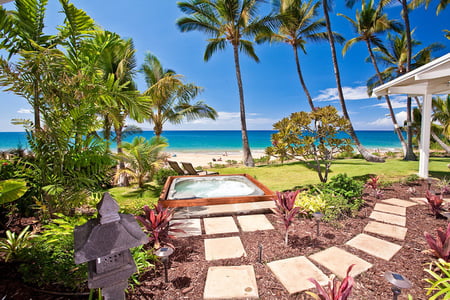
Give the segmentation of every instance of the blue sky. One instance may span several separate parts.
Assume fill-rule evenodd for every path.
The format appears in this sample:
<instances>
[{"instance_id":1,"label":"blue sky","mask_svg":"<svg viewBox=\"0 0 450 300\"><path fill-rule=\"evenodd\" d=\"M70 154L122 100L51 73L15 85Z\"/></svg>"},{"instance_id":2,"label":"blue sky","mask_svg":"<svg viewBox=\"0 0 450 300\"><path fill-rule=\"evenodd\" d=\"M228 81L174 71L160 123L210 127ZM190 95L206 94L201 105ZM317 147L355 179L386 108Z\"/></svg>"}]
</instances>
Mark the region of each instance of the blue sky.
<instances>
[{"instance_id":1,"label":"blue sky","mask_svg":"<svg viewBox=\"0 0 450 300\"><path fill-rule=\"evenodd\" d=\"M149 51L157 56L165 68L170 68L185 76L186 82L192 82L204 88L204 92L197 99L203 100L219 112L218 121L202 120L175 126L166 124L164 130L240 130L239 111L239 101L232 53L230 47L225 51L216 53L208 62L203 62L203 55L206 44L206 36L199 32L181 33L174 22L183 15L176 5L177 1L167 0L134 0L128 1L106 0L73 0L74 5L84 10L105 30L113 31L127 38L133 38L137 51L136 55L138 64L142 64L145 53ZM245 56L241 55L241 69L243 78L248 129L253 130L265 130L272 129L272 124L295 111L310 110L298 80L292 50L289 46L282 44L255 45L256 52L260 59L260 64ZM388 111L383 101L368 97L366 93L365 82L374 73L372 65L364 61L368 54L363 43L354 45L343 58L338 45L342 81L349 111L355 130L393 130L392 123L386 115ZM299 55L306 82L317 106L334 105L340 109L335 88L335 81L328 43L307 44L307 55ZM436 57L449 53L450 41L444 37L442 29L450 29L450 7L436 16L434 2L427 11L422 7L410 13L411 26L416 29L413 37L421 42L425 46L438 41L447 47L443 51L437 52ZM0 131L22 131L22 127L9 124L12 118L32 118L30 107L25 100L5 92L0 92L1 110ZM354 18L357 6L352 10L345 7L341 1L336 0L334 10L331 15L333 30L340 32L347 40L355 36L349 22L336 14L341 13ZM57 25L61 24L63 20L58 1L50 0L47 14L46 33L54 33ZM401 122L405 116L405 97L396 96L393 100L396 114ZM390 17L400 20L400 9L396 4L386 9ZM143 91L146 87L142 77L138 74L137 81L139 90ZM149 123L139 124L144 129L153 128ZM14 7L12 2L4 5L8 10Z\"/></svg>"}]
</instances>

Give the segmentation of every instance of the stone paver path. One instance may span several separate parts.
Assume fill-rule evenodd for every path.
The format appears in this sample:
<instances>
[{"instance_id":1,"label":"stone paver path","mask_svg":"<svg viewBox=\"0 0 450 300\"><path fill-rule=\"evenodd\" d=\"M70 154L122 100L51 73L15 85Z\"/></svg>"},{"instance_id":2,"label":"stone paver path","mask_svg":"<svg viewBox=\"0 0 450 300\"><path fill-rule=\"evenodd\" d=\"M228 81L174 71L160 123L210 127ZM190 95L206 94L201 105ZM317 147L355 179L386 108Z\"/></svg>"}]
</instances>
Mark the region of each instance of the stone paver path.
<instances>
[{"instance_id":1,"label":"stone paver path","mask_svg":"<svg viewBox=\"0 0 450 300\"><path fill-rule=\"evenodd\" d=\"M406 226L406 217L387 213L376 211L372 211L371 215L368 217L370 218L381 222L388 223L401 226Z\"/></svg>"},{"instance_id":2,"label":"stone paver path","mask_svg":"<svg viewBox=\"0 0 450 300\"><path fill-rule=\"evenodd\" d=\"M372 265L367 261L338 247L334 246L313 254L308 257L302 256L292 257L267 263L267 266L291 295L309 289L314 286L307 278L314 278L321 284L326 284L329 280L317 265L322 266L341 278L345 277L347 269L352 264L356 264L350 275L355 276L369 269ZM188 219L194 216L203 216L205 235L227 233L238 235L239 231L274 230L273 224L262 213L264 209L269 209L274 206L272 201L263 203L247 203L206 207L183 208L177 211L181 218L189 218L184 220L179 219L171 222L182 222L177 228L185 230L187 234L177 236L201 235L201 224L200 219ZM395 198L389 198L376 204L369 218L371 219L361 233L346 242L346 246L355 248L371 256L389 261L401 249L401 245L373 236L367 233L390 237L401 241L405 239L407 233L406 222L406 208L417 205L419 198L413 198L409 201ZM208 269L204 293L204 299L220 299L259 298L258 290L253 266L215 266ZM207 261L240 257L246 255L245 249L239 236L232 236L220 238L204 238L205 257ZM204 217L230 212L237 215L238 227L232 217ZM260 215L240 215L242 209L247 213L253 209L257 211Z\"/></svg>"},{"instance_id":3,"label":"stone paver path","mask_svg":"<svg viewBox=\"0 0 450 300\"><path fill-rule=\"evenodd\" d=\"M291 294L303 291L314 287L314 284L307 279L314 278L322 285L327 283L329 279L323 272L304 256L299 256L271 262L267 264L270 269L287 290Z\"/></svg>"},{"instance_id":4,"label":"stone paver path","mask_svg":"<svg viewBox=\"0 0 450 300\"><path fill-rule=\"evenodd\" d=\"M381 203L377 203L376 205L375 203L374 209L375 211L379 211L387 213L395 214L403 216L406 216L406 209L407 208L394 205L390 205Z\"/></svg>"},{"instance_id":5,"label":"stone paver path","mask_svg":"<svg viewBox=\"0 0 450 300\"><path fill-rule=\"evenodd\" d=\"M310 259L323 266L332 272L341 279L345 277L348 268L351 264L355 264L350 274L352 276L356 276L372 267L372 264L362 259L355 255L348 252L337 247L334 246L314 254L309 257Z\"/></svg>"},{"instance_id":6,"label":"stone paver path","mask_svg":"<svg viewBox=\"0 0 450 300\"><path fill-rule=\"evenodd\" d=\"M266 217L265 215L261 214L257 215L254 215L238 216L237 219L242 230L243 231L249 231L266 230L270 230L274 229L273 225L270 222Z\"/></svg>"},{"instance_id":7,"label":"stone paver path","mask_svg":"<svg viewBox=\"0 0 450 300\"><path fill-rule=\"evenodd\" d=\"M368 235L363 233L358 235L346 243L348 245L365 252L373 256L389 261L401 248L401 246L378 238Z\"/></svg>"},{"instance_id":8,"label":"stone paver path","mask_svg":"<svg viewBox=\"0 0 450 300\"><path fill-rule=\"evenodd\" d=\"M230 233L239 232L239 231L234 221L233 217L229 216L227 217L221 217L205 218L204 221L205 233L207 234L211 234Z\"/></svg>"},{"instance_id":9,"label":"stone paver path","mask_svg":"<svg viewBox=\"0 0 450 300\"><path fill-rule=\"evenodd\" d=\"M378 234L384 236L391 237L400 240L404 240L406 236L407 230L407 228L399 226L388 224L373 221L369 221L369 222L364 229L365 232L368 232Z\"/></svg>"},{"instance_id":10,"label":"stone paver path","mask_svg":"<svg viewBox=\"0 0 450 300\"><path fill-rule=\"evenodd\" d=\"M259 298L257 285L253 266L249 265L242 266L226 266L210 267L208 270L203 297L206 299L234 299L243 298L247 299L252 298Z\"/></svg>"},{"instance_id":11,"label":"stone paver path","mask_svg":"<svg viewBox=\"0 0 450 300\"><path fill-rule=\"evenodd\" d=\"M238 258L242 256L247 256L242 243L238 236L234 236L232 237L218 238L206 239L204 240L205 252L205 259L209 261L212 260L224 259L233 258Z\"/></svg>"},{"instance_id":12,"label":"stone paver path","mask_svg":"<svg viewBox=\"0 0 450 300\"><path fill-rule=\"evenodd\" d=\"M172 234L177 237L197 236L202 234L201 226L201 222L200 219L183 219L179 220L173 220L169 223L174 224L180 223L181 224L177 225L171 227L175 229L180 229L184 230L184 234L183 232L173 232Z\"/></svg>"}]
</instances>

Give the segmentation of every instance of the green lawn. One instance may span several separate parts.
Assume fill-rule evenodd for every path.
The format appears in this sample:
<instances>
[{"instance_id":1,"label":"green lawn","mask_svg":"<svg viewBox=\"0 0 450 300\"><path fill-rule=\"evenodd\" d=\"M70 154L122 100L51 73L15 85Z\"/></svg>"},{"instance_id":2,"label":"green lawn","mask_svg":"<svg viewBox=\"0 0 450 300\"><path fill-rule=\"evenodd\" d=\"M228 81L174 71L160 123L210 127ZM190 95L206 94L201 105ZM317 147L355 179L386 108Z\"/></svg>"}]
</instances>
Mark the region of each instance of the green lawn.
<instances>
[{"instance_id":1,"label":"green lawn","mask_svg":"<svg viewBox=\"0 0 450 300\"><path fill-rule=\"evenodd\" d=\"M251 175L274 191L290 189L297 186L301 186L319 183L317 173L303 162L296 162L280 165L271 165L259 166L254 168L240 167L233 167L213 169L221 174L239 174L246 173ZM329 176L330 178L339 173L347 173L347 175L352 177L367 178L371 175L379 175L383 181L387 182L392 181L397 181L410 175L418 173L419 161L404 161L400 159L389 159L384 163L370 163L360 159L341 159L333 162ZM124 211L135 213L145 204L151 205L156 202L159 195L159 190L153 186L150 185L147 190L141 190L133 188L126 188L120 187L114 188L109 191L119 204ZM450 179L450 170L448 166L450 163L450 158L434 157L430 159L429 169L431 176Z\"/></svg>"}]
</instances>

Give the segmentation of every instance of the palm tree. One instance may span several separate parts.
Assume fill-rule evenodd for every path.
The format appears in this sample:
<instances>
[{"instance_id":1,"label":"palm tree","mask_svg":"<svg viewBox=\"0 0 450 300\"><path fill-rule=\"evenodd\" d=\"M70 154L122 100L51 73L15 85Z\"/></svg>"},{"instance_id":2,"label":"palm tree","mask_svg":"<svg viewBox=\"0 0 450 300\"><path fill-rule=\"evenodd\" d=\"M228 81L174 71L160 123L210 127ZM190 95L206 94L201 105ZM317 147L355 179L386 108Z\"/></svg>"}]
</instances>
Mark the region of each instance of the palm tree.
<instances>
[{"instance_id":1,"label":"palm tree","mask_svg":"<svg viewBox=\"0 0 450 300\"><path fill-rule=\"evenodd\" d=\"M51 37L43 33L46 8L48 0L15 0L16 11L7 11L2 7L0 7L0 32L3 37L0 44L1 48L6 49L9 53L9 58L22 51L37 51L39 47L53 47ZM40 77L43 75L39 73L39 68L37 65L29 74L32 87L32 92L25 97L33 108L34 112L34 126L35 130L40 130L41 126L41 118L40 114L41 104Z\"/></svg>"},{"instance_id":2,"label":"palm tree","mask_svg":"<svg viewBox=\"0 0 450 300\"><path fill-rule=\"evenodd\" d=\"M184 83L182 80L182 75L176 74L174 70L164 69L158 58L150 53L147 53L143 64L141 70L144 74L148 88L143 94L150 98L151 110L147 119L154 125L154 134L159 137L162 133L164 123L169 122L173 124L179 124L184 120L192 121L201 118L209 118L215 120L217 113L213 108L207 105L202 100L192 104L191 101L201 92L201 88L191 83Z\"/></svg>"},{"instance_id":3,"label":"palm tree","mask_svg":"<svg viewBox=\"0 0 450 300\"><path fill-rule=\"evenodd\" d=\"M425 6L427 10L429 5L431 1L432 0L412 0L409 5L413 10L423 4L425 5ZM450 2L450 0L439 0L436 9L436 15L439 15L440 12L446 8L446 7Z\"/></svg>"},{"instance_id":4,"label":"palm tree","mask_svg":"<svg viewBox=\"0 0 450 300\"><path fill-rule=\"evenodd\" d=\"M372 49L372 44L380 48L384 48L382 41L376 36L379 34L392 29L397 31L401 29L401 25L395 21L389 20L386 14L382 14L382 8L380 5L375 9L373 0L368 0L370 1L366 4L364 0L362 2L361 11L356 10L356 21L342 14L338 14L349 20L358 36L347 41L342 51L344 55L352 45L360 41L365 42L370 56L371 61L378 77L378 84L380 85L384 83L384 78L380 71ZM400 141L405 155L407 151L407 146L400 128L397 122L390 98L387 94L385 98L395 130Z\"/></svg>"},{"instance_id":5,"label":"palm tree","mask_svg":"<svg viewBox=\"0 0 450 300\"><path fill-rule=\"evenodd\" d=\"M272 19L268 17L260 18L257 17L257 10L259 5L265 1L261 0L189 0L191 1L178 3L179 8L191 17L185 17L178 19L177 24L182 32L197 30L205 33L210 37L204 53L204 60L207 62L216 51L225 49L228 43L232 46L233 50L235 68L240 101L240 114L243 149L243 161L246 166L254 166L254 162L252 156L249 145L247 131L243 85L241 75L239 54L240 50L258 62L259 60L253 48L253 43L246 38L252 38L264 31L268 31L267 22Z\"/></svg>"},{"instance_id":6,"label":"palm tree","mask_svg":"<svg viewBox=\"0 0 450 300\"><path fill-rule=\"evenodd\" d=\"M339 98L342 110L343 116L348 120L349 124L348 132L362 156L368 161L375 162L384 162L383 159L368 152L366 148L362 145L357 136L355 132L348 113L342 89L340 74L336 53L334 37L328 12L329 12L328 0L322 0L323 11L325 17L326 25L332 58L337 88Z\"/></svg>"},{"instance_id":7,"label":"palm tree","mask_svg":"<svg viewBox=\"0 0 450 300\"><path fill-rule=\"evenodd\" d=\"M439 97L437 97L433 98L432 104L433 108L433 120L439 122L442 127L442 132L444 136L448 139L450 139L450 95L447 95L447 97L445 100Z\"/></svg>"},{"instance_id":8,"label":"palm tree","mask_svg":"<svg viewBox=\"0 0 450 300\"><path fill-rule=\"evenodd\" d=\"M314 107L313 101L306 84L302 73L298 53L299 47L306 55L306 50L305 46L308 41L327 41L327 33L321 30L325 29L325 23L323 19L317 19L320 3L315 3L311 0L307 2L300 0L278 0L273 2L275 9L278 10L278 17L280 24L277 32L264 32L258 35L256 39L258 43L268 41L285 43L291 46L293 50L299 80L312 111ZM344 38L335 34L335 38L342 42Z\"/></svg>"},{"instance_id":9,"label":"palm tree","mask_svg":"<svg viewBox=\"0 0 450 300\"><path fill-rule=\"evenodd\" d=\"M135 137L131 143L125 142L123 144L124 153L118 153L117 157L127 163L127 168L118 170L118 175L122 174L126 174L134 179L140 188L144 187L145 180L151 181L156 169L163 163L163 161L160 156L162 150L168 146L167 142L164 138L154 137L149 141L142 137Z\"/></svg>"}]
</instances>

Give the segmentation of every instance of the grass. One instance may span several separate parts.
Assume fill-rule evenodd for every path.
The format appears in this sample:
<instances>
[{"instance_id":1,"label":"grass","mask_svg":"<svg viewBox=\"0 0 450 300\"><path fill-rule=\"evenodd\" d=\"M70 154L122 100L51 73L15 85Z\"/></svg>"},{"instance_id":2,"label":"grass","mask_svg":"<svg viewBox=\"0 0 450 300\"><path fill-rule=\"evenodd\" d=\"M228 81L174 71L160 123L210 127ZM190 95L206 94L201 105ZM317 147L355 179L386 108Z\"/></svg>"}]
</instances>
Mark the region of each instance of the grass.
<instances>
[{"instance_id":1,"label":"grass","mask_svg":"<svg viewBox=\"0 0 450 300\"><path fill-rule=\"evenodd\" d=\"M243 167L231 167L216 169L221 174L241 174L246 173L254 177L271 189L275 191L279 191L291 189L297 186L302 186L319 183L318 174L304 162L294 162L281 165L266 165L253 168ZM382 178L383 182L391 182L398 181L410 175L418 173L419 161L404 161L400 159L387 159L385 163L371 163L361 159L341 159L333 162L329 176L330 178L340 173L346 173L348 176L360 178L365 180L371 175L378 175ZM156 203L161 190L154 185L149 184L143 189L119 187L113 188L109 190L111 194L118 202L123 212L137 214L142 212L142 206L147 205L152 206ZM450 162L450 158L432 157L429 164L429 172L431 176L441 178L450 177L449 170L447 166Z\"/></svg>"}]
</instances>

